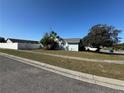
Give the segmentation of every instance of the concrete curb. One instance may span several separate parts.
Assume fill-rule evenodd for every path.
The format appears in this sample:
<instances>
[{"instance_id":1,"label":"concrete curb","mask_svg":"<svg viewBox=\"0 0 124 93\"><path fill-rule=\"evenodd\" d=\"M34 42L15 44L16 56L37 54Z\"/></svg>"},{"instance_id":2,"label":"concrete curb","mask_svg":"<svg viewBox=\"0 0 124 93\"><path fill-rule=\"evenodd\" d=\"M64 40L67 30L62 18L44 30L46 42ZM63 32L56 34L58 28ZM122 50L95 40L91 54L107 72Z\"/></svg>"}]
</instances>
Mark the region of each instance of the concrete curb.
<instances>
[{"instance_id":1,"label":"concrete curb","mask_svg":"<svg viewBox=\"0 0 124 93\"><path fill-rule=\"evenodd\" d=\"M110 88L118 90L124 90L124 81L115 79L107 78L94 75L83 73L75 71L70 70L55 66L44 63L43 63L36 61L28 59L15 56L4 53L1 53L0 51L0 55L7 57L11 59L19 61L33 66L49 71L65 76L71 78L82 81L90 83L99 85Z\"/></svg>"}]
</instances>

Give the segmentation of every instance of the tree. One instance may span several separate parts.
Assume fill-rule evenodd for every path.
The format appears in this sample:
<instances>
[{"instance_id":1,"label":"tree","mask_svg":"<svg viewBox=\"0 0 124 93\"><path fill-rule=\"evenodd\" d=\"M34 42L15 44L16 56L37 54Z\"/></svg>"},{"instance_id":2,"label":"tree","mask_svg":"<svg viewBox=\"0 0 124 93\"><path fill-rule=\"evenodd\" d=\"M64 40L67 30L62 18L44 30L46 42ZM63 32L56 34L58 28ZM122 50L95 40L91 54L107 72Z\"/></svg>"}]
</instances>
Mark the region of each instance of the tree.
<instances>
[{"instance_id":1,"label":"tree","mask_svg":"<svg viewBox=\"0 0 124 93\"><path fill-rule=\"evenodd\" d=\"M3 43L5 42L5 38L1 37L0 38L0 42Z\"/></svg>"},{"instance_id":2,"label":"tree","mask_svg":"<svg viewBox=\"0 0 124 93\"><path fill-rule=\"evenodd\" d=\"M43 37L40 41L43 45L43 46L47 46L49 37L49 34L47 33L45 33Z\"/></svg>"},{"instance_id":3,"label":"tree","mask_svg":"<svg viewBox=\"0 0 124 93\"><path fill-rule=\"evenodd\" d=\"M101 45L102 46L105 47L103 46L110 47L116 44L120 41L120 37L118 37L118 34L122 31L120 30L119 30L112 26L109 26L105 24L98 24L94 26L93 26L90 30L87 36L86 36L82 39L81 40L80 44L86 46L90 46L97 47L99 50Z\"/></svg>"},{"instance_id":4,"label":"tree","mask_svg":"<svg viewBox=\"0 0 124 93\"><path fill-rule=\"evenodd\" d=\"M45 33L45 34L41 40L40 42L41 42L46 49L55 50L56 48L56 50L61 48L61 45L64 45L64 40L59 36L58 36L56 32L52 31L49 33Z\"/></svg>"}]
</instances>

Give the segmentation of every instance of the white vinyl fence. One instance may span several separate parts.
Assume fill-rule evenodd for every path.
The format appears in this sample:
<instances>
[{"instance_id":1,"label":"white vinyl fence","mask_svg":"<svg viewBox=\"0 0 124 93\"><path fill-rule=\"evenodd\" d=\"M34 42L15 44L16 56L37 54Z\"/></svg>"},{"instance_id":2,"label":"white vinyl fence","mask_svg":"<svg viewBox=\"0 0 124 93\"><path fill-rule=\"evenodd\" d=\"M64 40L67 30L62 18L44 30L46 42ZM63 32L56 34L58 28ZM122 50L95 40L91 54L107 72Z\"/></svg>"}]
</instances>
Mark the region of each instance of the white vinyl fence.
<instances>
[{"instance_id":1,"label":"white vinyl fence","mask_svg":"<svg viewBox=\"0 0 124 93\"><path fill-rule=\"evenodd\" d=\"M26 43L0 43L0 48L5 49L16 49L14 50L23 49L37 49L41 47L41 45L40 44L36 44Z\"/></svg>"},{"instance_id":2,"label":"white vinyl fence","mask_svg":"<svg viewBox=\"0 0 124 93\"><path fill-rule=\"evenodd\" d=\"M0 43L0 48L7 49L16 49L17 51L18 47L18 43Z\"/></svg>"},{"instance_id":3,"label":"white vinyl fence","mask_svg":"<svg viewBox=\"0 0 124 93\"><path fill-rule=\"evenodd\" d=\"M18 49L25 49L23 50L28 49L37 49L41 47L41 45L40 44L36 44L26 43L18 43Z\"/></svg>"}]
</instances>

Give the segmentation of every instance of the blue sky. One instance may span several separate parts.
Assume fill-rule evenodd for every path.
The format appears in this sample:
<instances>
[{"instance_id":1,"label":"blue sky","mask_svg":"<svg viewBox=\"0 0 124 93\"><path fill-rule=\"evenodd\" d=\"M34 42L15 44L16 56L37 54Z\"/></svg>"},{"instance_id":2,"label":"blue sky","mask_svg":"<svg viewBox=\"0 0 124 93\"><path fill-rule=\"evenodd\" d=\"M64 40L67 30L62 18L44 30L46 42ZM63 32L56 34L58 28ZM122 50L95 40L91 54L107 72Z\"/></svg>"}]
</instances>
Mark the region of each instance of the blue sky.
<instances>
[{"instance_id":1,"label":"blue sky","mask_svg":"<svg viewBox=\"0 0 124 93\"><path fill-rule=\"evenodd\" d=\"M62 37L65 38L81 38L85 36L93 25L100 24L105 24L112 25L119 29L123 31L120 35L121 38L122 36L122 42L124 42L124 15L124 0L0 0L0 36L6 37L26 39L38 40L42 37L45 32L49 32L51 27L56 32Z\"/></svg>"}]
</instances>

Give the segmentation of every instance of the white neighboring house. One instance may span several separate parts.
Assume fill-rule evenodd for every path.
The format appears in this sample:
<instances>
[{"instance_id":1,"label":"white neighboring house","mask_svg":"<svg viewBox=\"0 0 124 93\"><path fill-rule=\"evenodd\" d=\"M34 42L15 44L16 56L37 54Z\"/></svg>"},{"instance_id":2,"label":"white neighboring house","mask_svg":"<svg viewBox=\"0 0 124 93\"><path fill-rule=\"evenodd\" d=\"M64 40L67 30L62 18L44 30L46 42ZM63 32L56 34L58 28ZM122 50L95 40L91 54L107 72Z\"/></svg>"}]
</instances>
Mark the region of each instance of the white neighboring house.
<instances>
[{"instance_id":1,"label":"white neighboring house","mask_svg":"<svg viewBox=\"0 0 124 93\"><path fill-rule=\"evenodd\" d=\"M6 41L6 43L0 43L0 48L10 49L14 49L19 50L20 49L24 50L29 49L37 49L42 47L42 45L37 41L28 40L16 39L8 38Z\"/></svg>"},{"instance_id":2,"label":"white neighboring house","mask_svg":"<svg viewBox=\"0 0 124 93\"><path fill-rule=\"evenodd\" d=\"M71 51L79 51L79 46L80 38L70 38L68 39L64 39L65 43L66 41L66 46L68 49L66 50Z\"/></svg>"}]
</instances>

